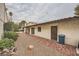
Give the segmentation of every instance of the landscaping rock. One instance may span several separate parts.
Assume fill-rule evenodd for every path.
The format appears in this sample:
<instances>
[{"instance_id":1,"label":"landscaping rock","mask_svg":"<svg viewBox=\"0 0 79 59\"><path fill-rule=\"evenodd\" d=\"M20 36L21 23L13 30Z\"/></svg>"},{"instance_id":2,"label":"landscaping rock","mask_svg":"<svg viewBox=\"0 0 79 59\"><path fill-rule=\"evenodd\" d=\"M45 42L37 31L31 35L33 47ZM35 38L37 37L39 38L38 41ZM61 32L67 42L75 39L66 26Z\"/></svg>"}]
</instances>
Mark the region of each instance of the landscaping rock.
<instances>
[{"instance_id":1,"label":"landscaping rock","mask_svg":"<svg viewBox=\"0 0 79 59\"><path fill-rule=\"evenodd\" d=\"M11 55L15 55L16 53L15 52L11 52L10 56Z\"/></svg>"},{"instance_id":2,"label":"landscaping rock","mask_svg":"<svg viewBox=\"0 0 79 59\"><path fill-rule=\"evenodd\" d=\"M79 48L76 48L76 54L79 55Z\"/></svg>"},{"instance_id":3,"label":"landscaping rock","mask_svg":"<svg viewBox=\"0 0 79 59\"><path fill-rule=\"evenodd\" d=\"M4 50L3 48L3 52L5 52L9 53L9 49L5 48Z\"/></svg>"},{"instance_id":4,"label":"landscaping rock","mask_svg":"<svg viewBox=\"0 0 79 59\"><path fill-rule=\"evenodd\" d=\"M16 52L16 48L14 47L12 47L8 49L6 48L1 51L0 52L0 56L11 56L16 54L15 50Z\"/></svg>"},{"instance_id":5,"label":"landscaping rock","mask_svg":"<svg viewBox=\"0 0 79 59\"><path fill-rule=\"evenodd\" d=\"M0 54L2 54L2 51L0 51Z\"/></svg>"},{"instance_id":6,"label":"landscaping rock","mask_svg":"<svg viewBox=\"0 0 79 59\"><path fill-rule=\"evenodd\" d=\"M11 52L16 52L16 47L13 47L11 50Z\"/></svg>"}]
</instances>

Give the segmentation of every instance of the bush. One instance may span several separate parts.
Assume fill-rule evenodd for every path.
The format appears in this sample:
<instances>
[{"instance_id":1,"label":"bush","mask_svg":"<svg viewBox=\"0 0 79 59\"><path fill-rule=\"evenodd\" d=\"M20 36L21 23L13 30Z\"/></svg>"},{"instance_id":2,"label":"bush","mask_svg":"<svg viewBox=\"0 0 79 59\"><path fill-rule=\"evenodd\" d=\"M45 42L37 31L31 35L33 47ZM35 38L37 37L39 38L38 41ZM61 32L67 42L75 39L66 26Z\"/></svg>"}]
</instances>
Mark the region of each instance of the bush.
<instances>
[{"instance_id":1,"label":"bush","mask_svg":"<svg viewBox=\"0 0 79 59\"><path fill-rule=\"evenodd\" d=\"M15 42L18 36L16 32L13 32L8 31L4 32L4 38L13 39Z\"/></svg>"},{"instance_id":2,"label":"bush","mask_svg":"<svg viewBox=\"0 0 79 59\"><path fill-rule=\"evenodd\" d=\"M0 49L9 48L12 46L14 46L14 40L6 38L7 39L1 39L0 42Z\"/></svg>"}]
</instances>

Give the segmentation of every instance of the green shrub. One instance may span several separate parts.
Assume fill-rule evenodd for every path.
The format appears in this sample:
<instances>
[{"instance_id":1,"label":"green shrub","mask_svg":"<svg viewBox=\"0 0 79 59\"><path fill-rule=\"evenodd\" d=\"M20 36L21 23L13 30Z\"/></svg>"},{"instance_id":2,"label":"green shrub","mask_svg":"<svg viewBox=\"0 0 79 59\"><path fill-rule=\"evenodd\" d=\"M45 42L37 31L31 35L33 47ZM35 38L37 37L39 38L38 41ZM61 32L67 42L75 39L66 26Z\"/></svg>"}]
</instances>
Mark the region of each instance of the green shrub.
<instances>
[{"instance_id":1,"label":"green shrub","mask_svg":"<svg viewBox=\"0 0 79 59\"><path fill-rule=\"evenodd\" d=\"M18 36L16 32L13 32L8 31L4 32L4 38L13 39L15 42Z\"/></svg>"},{"instance_id":2,"label":"green shrub","mask_svg":"<svg viewBox=\"0 0 79 59\"><path fill-rule=\"evenodd\" d=\"M7 39L1 39L0 42L0 49L9 48L12 46L14 46L14 40L6 38Z\"/></svg>"}]
</instances>

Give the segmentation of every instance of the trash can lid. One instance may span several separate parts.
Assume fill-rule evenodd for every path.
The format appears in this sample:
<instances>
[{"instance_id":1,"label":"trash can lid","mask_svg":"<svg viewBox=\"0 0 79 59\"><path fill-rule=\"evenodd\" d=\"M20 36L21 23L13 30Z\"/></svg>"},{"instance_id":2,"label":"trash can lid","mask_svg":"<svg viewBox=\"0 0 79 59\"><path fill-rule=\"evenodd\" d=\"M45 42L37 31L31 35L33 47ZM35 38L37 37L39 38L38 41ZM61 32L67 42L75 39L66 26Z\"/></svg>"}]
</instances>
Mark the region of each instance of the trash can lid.
<instances>
[{"instance_id":1,"label":"trash can lid","mask_svg":"<svg viewBox=\"0 0 79 59\"><path fill-rule=\"evenodd\" d=\"M59 36L66 36L63 34L59 34Z\"/></svg>"}]
</instances>

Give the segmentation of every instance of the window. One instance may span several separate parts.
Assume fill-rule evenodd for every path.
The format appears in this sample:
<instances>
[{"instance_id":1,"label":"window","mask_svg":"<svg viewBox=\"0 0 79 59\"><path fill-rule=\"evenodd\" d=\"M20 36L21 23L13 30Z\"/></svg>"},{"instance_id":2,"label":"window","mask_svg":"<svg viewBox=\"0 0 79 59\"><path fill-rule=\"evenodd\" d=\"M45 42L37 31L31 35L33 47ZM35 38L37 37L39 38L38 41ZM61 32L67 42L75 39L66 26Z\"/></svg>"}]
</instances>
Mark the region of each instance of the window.
<instances>
[{"instance_id":1,"label":"window","mask_svg":"<svg viewBox=\"0 0 79 59\"><path fill-rule=\"evenodd\" d=\"M41 32L41 27L38 27L38 32Z\"/></svg>"},{"instance_id":2,"label":"window","mask_svg":"<svg viewBox=\"0 0 79 59\"><path fill-rule=\"evenodd\" d=\"M31 28L31 34L35 34L35 28Z\"/></svg>"}]
</instances>

